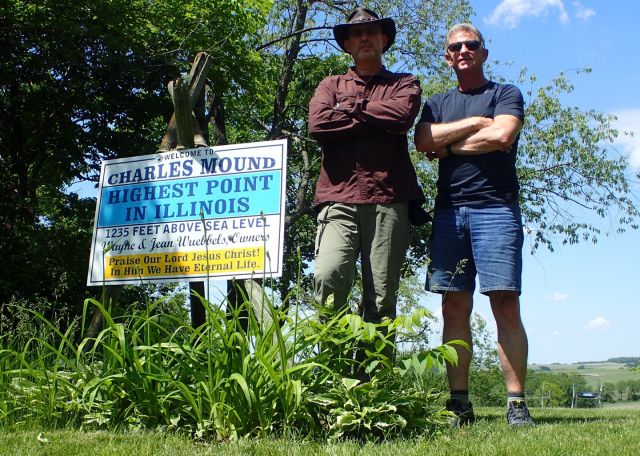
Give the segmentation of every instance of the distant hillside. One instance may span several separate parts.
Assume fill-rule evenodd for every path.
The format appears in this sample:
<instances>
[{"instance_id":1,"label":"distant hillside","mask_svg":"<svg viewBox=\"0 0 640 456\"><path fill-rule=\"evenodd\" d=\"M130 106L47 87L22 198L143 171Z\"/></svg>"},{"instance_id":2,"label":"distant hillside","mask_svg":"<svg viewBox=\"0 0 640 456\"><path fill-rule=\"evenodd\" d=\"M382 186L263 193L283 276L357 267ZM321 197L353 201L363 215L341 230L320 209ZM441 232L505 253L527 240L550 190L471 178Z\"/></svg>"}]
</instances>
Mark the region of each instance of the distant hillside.
<instances>
[{"instance_id":1,"label":"distant hillside","mask_svg":"<svg viewBox=\"0 0 640 456\"><path fill-rule=\"evenodd\" d=\"M533 364L528 367L535 372L542 372L580 374L592 374L599 375L601 383L611 382L615 383L622 380L636 380L640 379L640 373L632 371L629 368L635 365L634 363L640 362L640 357L622 357L618 358L612 358L606 361L594 362L595 361L566 364L559 363L545 364Z\"/></svg>"},{"instance_id":2,"label":"distant hillside","mask_svg":"<svg viewBox=\"0 0 640 456\"><path fill-rule=\"evenodd\" d=\"M609 362L618 363L628 365L631 367L634 367L640 365L640 357L620 357L616 358L612 358L608 359Z\"/></svg>"},{"instance_id":3,"label":"distant hillside","mask_svg":"<svg viewBox=\"0 0 640 456\"><path fill-rule=\"evenodd\" d=\"M640 357L616 357L614 358L610 358L605 361L581 361L572 364L600 364L609 362L610 363L614 363L628 365L632 367L640 365ZM556 364L558 363L553 363Z\"/></svg>"}]
</instances>

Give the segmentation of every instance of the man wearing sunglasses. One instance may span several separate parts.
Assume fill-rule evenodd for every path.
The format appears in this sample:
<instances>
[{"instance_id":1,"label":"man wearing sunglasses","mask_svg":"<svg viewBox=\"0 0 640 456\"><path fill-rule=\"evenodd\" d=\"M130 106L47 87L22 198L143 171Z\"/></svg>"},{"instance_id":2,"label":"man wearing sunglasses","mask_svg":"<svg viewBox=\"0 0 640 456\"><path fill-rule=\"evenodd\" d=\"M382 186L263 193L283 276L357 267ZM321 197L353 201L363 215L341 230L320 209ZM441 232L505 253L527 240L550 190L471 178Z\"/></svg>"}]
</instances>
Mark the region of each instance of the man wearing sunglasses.
<instances>
[{"instance_id":1,"label":"man wearing sunglasses","mask_svg":"<svg viewBox=\"0 0 640 456\"><path fill-rule=\"evenodd\" d=\"M350 13L346 23L336 25L333 29L336 44L353 58L354 65L343 75L329 76L320 82L309 105L308 133L322 145L322 162L314 200L318 220L314 277L316 303L329 312L345 310L356 273L356 262L360 257L363 291L359 310L365 321L379 323L385 317L392 318L396 316L397 291L409 241L409 201L423 198L408 151L407 131L411 128L420 108L421 89L418 80L410 74L390 72L382 64L382 56L393 44L397 31L392 18L381 18L369 9L359 7ZM369 377L360 370L355 373L364 381ZM389 348L385 352L392 360L394 352Z\"/></svg>"},{"instance_id":2,"label":"man wearing sunglasses","mask_svg":"<svg viewBox=\"0 0 640 456\"><path fill-rule=\"evenodd\" d=\"M456 75L459 86L445 93L436 94L427 100L416 128L415 143L418 150L426 153L430 160L438 159L439 173L426 286L428 290L442 295L443 341L460 339L472 346L470 323L476 275L481 293L488 296L497 327L499 356L507 389L507 418L510 426L533 425L524 398L528 348L527 336L520 316L520 304L523 232L518 200L519 188L516 172L516 157L519 133L524 119L523 97L519 89L512 85L493 82L486 79L482 68L489 55L481 32L471 24L457 24L449 30L446 37L445 59ZM468 393L468 380L471 352L460 348L457 366L446 366L451 397L446 407L457 415L456 424L471 424L475 419Z\"/></svg>"}]
</instances>

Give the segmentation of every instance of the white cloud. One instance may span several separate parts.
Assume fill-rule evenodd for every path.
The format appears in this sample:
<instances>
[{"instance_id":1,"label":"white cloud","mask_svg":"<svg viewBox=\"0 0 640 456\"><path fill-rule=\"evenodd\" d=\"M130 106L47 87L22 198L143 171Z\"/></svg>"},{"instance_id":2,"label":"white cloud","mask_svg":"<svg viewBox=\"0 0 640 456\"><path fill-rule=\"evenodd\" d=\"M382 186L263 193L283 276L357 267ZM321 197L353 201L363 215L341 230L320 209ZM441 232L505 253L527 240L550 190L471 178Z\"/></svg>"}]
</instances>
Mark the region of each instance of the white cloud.
<instances>
[{"instance_id":1,"label":"white cloud","mask_svg":"<svg viewBox=\"0 0 640 456\"><path fill-rule=\"evenodd\" d=\"M552 301L563 301L567 299L568 297L569 296L565 293L559 292L554 292L550 297Z\"/></svg>"},{"instance_id":2,"label":"white cloud","mask_svg":"<svg viewBox=\"0 0 640 456\"><path fill-rule=\"evenodd\" d=\"M485 22L492 25L497 25L501 24L511 28L516 27L522 18L529 16L537 17L546 16L552 13L556 13L559 19L562 24L568 24L570 20L562 0L502 0L502 2L496 7L488 18L485 18Z\"/></svg>"},{"instance_id":3,"label":"white cloud","mask_svg":"<svg viewBox=\"0 0 640 456\"><path fill-rule=\"evenodd\" d=\"M621 132L615 142L618 146L622 148L624 153L628 154L630 167L635 171L640 171L640 109L631 109L612 113L619 119L612 125ZM623 132L632 132L634 135L624 135Z\"/></svg>"},{"instance_id":4,"label":"white cloud","mask_svg":"<svg viewBox=\"0 0 640 456\"><path fill-rule=\"evenodd\" d=\"M600 332L608 330L611 326L611 322L607 320L602 316L598 316L586 324L585 329L588 331L600 331Z\"/></svg>"},{"instance_id":5,"label":"white cloud","mask_svg":"<svg viewBox=\"0 0 640 456\"><path fill-rule=\"evenodd\" d=\"M582 20L587 20L592 17L596 15L596 12L592 9L584 6L581 2L577 1L574 1L573 4L576 10L575 17Z\"/></svg>"}]
</instances>

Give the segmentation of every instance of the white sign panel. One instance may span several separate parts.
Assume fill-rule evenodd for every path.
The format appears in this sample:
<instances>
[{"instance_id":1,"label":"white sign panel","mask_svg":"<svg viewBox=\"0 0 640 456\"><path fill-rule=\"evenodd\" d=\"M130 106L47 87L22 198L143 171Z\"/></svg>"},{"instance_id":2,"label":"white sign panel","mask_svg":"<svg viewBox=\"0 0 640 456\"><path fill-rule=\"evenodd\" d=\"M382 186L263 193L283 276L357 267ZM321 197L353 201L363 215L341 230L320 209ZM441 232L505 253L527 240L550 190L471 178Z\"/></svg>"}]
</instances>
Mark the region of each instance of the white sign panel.
<instances>
[{"instance_id":1,"label":"white sign panel","mask_svg":"<svg viewBox=\"0 0 640 456\"><path fill-rule=\"evenodd\" d=\"M104 161L102 165L87 285L132 284L150 281L202 281L207 278L218 279L258 277L264 273L271 277L282 275L282 261L285 203L287 140L273 141L173 151L144 156Z\"/></svg>"}]
</instances>

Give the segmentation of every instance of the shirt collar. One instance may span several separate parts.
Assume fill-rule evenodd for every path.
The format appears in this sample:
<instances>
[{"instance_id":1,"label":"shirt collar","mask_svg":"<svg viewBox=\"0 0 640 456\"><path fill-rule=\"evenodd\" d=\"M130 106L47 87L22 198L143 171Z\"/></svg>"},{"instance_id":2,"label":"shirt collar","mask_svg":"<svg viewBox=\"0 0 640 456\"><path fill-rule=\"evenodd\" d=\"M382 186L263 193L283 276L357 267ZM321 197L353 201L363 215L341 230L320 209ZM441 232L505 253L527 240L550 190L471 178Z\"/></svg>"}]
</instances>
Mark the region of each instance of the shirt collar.
<instances>
[{"instance_id":1,"label":"shirt collar","mask_svg":"<svg viewBox=\"0 0 640 456\"><path fill-rule=\"evenodd\" d=\"M364 82L362 78L356 73L354 66L351 66L345 75L346 79L363 81ZM387 79L392 78L394 73L388 70L383 66L381 70L377 73L370 77L382 77Z\"/></svg>"}]
</instances>

